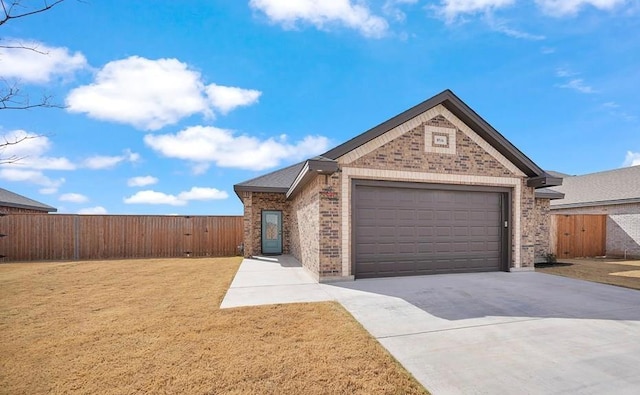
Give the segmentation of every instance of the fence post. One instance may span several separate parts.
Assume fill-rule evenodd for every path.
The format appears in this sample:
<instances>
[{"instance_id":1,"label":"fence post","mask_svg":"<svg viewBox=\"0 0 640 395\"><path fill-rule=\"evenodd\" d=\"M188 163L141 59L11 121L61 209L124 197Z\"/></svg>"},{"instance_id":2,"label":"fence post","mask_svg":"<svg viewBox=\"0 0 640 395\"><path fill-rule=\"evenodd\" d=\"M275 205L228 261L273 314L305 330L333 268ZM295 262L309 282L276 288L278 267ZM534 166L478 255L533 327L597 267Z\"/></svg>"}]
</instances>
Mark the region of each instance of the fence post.
<instances>
[{"instance_id":1,"label":"fence post","mask_svg":"<svg viewBox=\"0 0 640 395\"><path fill-rule=\"evenodd\" d=\"M79 260L79 216L75 214L74 219L74 230L73 228L74 234L74 260Z\"/></svg>"}]
</instances>

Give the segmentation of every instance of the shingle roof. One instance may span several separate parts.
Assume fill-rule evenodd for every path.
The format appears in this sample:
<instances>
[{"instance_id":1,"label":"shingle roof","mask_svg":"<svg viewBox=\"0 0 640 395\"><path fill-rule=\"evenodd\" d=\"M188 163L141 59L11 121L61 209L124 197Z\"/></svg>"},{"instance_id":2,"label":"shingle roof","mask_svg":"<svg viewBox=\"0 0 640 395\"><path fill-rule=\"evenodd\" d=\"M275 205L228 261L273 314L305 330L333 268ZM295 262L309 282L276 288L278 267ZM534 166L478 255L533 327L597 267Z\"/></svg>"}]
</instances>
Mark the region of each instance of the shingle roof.
<instances>
[{"instance_id":1,"label":"shingle roof","mask_svg":"<svg viewBox=\"0 0 640 395\"><path fill-rule=\"evenodd\" d=\"M45 212L54 212L58 210L53 207L34 200L15 193L2 188L0 188L0 206L20 208L28 209L37 210Z\"/></svg>"},{"instance_id":2,"label":"shingle roof","mask_svg":"<svg viewBox=\"0 0 640 395\"><path fill-rule=\"evenodd\" d=\"M235 185L238 187L251 187L264 188L285 189L285 192L289 188L304 165L304 161L272 172L246 181Z\"/></svg>"},{"instance_id":3,"label":"shingle roof","mask_svg":"<svg viewBox=\"0 0 640 395\"><path fill-rule=\"evenodd\" d=\"M606 204L616 204L640 202L640 166L635 166L577 176L571 176L563 178L563 185L551 187L551 189L565 194L565 198L551 202L552 208L562 208L586 206L594 206Z\"/></svg>"}]
</instances>

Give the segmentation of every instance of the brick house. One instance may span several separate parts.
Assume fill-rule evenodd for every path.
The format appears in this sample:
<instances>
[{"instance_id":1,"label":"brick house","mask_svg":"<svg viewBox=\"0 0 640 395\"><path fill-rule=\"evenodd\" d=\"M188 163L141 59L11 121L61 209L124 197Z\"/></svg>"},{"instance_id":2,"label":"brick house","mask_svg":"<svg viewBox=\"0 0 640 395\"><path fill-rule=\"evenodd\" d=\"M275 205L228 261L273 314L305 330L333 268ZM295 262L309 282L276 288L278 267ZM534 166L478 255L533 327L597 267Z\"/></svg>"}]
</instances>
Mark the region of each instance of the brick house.
<instances>
[{"instance_id":1,"label":"brick house","mask_svg":"<svg viewBox=\"0 0 640 395\"><path fill-rule=\"evenodd\" d=\"M2 188L0 188L0 214L23 213L36 214L40 214L52 212L56 212L57 209L48 205L39 202L21 195L15 193Z\"/></svg>"},{"instance_id":2,"label":"brick house","mask_svg":"<svg viewBox=\"0 0 640 395\"><path fill-rule=\"evenodd\" d=\"M535 188L560 185L562 180L546 173L528 158L450 91L446 90L317 157L235 185L234 190L244 204L244 255L248 257L263 254L291 254L320 281L375 277L485 271L510 271L533 270L535 256L547 253L549 196L535 196Z\"/></svg>"},{"instance_id":3,"label":"brick house","mask_svg":"<svg viewBox=\"0 0 640 395\"><path fill-rule=\"evenodd\" d=\"M616 257L631 257L640 258L640 166L632 166L618 169L576 176L557 174L563 177L563 185L547 189L550 191L563 194L563 198L553 200L550 205L550 213L556 215L606 215L605 244L605 255ZM546 189L540 191L546 193Z\"/></svg>"}]
</instances>

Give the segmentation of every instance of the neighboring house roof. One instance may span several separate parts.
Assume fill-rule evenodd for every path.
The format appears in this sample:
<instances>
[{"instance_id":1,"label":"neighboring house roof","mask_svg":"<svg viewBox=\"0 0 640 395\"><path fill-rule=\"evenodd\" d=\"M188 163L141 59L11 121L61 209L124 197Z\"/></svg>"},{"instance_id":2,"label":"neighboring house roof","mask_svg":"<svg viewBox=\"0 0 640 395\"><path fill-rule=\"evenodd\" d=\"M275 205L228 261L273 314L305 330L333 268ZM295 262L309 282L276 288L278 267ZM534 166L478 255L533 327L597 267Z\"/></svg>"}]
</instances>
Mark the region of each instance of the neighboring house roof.
<instances>
[{"instance_id":1,"label":"neighboring house roof","mask_svg":"<svg viewBox=\"0 0 640 395\"><path fill-rule=\"evenodd\" d=\"M547 170L546 173L554 177L561 178L571 177L572 175L555 171Z\"/></svg>"},{"instance_id":2,"label":"neighboring house roof","mask_svg":"<svg viewBox=\"0 0 640 395\"><path fill-rule=\"evenodd\" d=\"M309 178L306 173L330 174L333 168L337 170L337 162L338 158L426 111L438 105L442 105L467 125L529 177L528 185L537 188L562 184L562 179L546 173L461 100L450 90L445 90L437 95L413 107L319 156L274 172L234 185L235 192L240 196L240 191L269 192L286 192L289 197L295 188L304 184L295 180L305 180ZM327 163L334 162L333 167Z\"/></svg>"},{"instance_id":3,"label":"neighboring house roof","mask_svg":"<svg viewBox=\"0 0 640 395\"><path fill-rule=\"evenodd\" d=\"M562 186L555 186L548 189L565 194L564 199L552 201L551 206L552 209L632 203L640 202L640 166L635 166L577 176L564 177Z\"/></svg>"},{"instance_id":4,"label":"neighboring house roof","mask_svg":"<svg viewBox=\"0 0 640 395\"><path fill-rule=\"evenodd\" d=\"M55 212L58 210L53 207L15 193L2 188L0 188L0 206L34 210L46 212Z\"/></svg>"}]
</instances>

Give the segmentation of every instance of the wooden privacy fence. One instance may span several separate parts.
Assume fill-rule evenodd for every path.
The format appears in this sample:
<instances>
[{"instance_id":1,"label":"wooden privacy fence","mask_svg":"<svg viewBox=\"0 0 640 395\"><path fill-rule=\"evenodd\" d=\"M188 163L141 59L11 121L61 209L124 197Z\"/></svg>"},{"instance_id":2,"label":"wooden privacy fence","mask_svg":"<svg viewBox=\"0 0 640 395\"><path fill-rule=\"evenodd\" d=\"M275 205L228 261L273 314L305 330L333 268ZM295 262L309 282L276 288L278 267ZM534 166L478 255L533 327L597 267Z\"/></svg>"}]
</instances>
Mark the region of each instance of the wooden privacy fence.
<instances>
[{"instance_id":1,"label":"wooden privacy fence","mask_svg":"<svg viewBox=\"0 0 640 395\"><path fill-rule=\"evenodd\" d=\"M0 238L0 255L6 256L1 261L83 260L96 259L226 256L234 256L240 253L238 247L243 241L243 222L241 216L171 216L133 215L79 215L45 214L8 214L0 218L0 234L6 235Z\"/></svg>"},{"instance_id":2,"label":"wooden privacy fence","mask_svg":"<svg viewBox=\"0 0 640 395\"><path fill-rule=\"evenodd\" d=\"M551 215L551 233L550 237L552 250L558 258L591 257L606 255L606 215Z\"/></svg>"}]
</instances>

